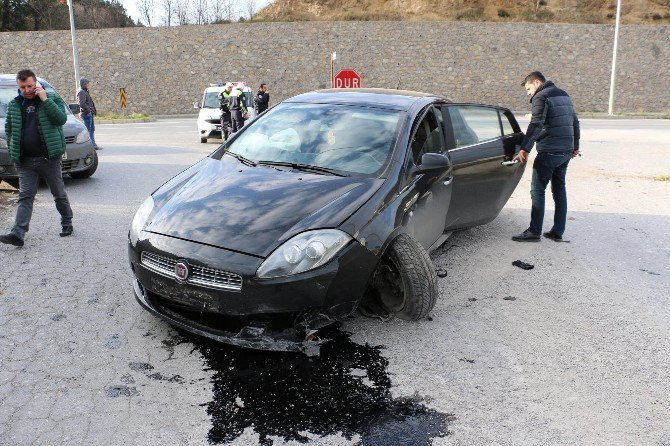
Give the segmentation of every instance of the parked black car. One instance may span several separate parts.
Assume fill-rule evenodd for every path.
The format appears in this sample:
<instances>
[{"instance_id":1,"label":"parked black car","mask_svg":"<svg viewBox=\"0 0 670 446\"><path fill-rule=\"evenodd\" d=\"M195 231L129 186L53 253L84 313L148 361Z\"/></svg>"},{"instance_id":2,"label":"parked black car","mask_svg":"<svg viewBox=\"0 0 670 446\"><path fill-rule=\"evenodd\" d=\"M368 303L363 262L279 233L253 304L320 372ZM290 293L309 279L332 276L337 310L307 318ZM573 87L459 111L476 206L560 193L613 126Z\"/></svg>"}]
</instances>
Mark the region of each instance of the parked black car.
<instances>
[{"instance_id":1,"label":"parked black car","mask_svg":"<svg viewBox=\"0 0 670 446\"><path fill-rule=\"evenodd\" d=\"M400 318L415 320L428 316L437 298L436 274L428 252L441 244L452 231L486 223L496 218L523 175L523 164L510 163L523 135L512 113L505 108L470 104L455 104L437 96L409 91L364 89L356 90L322 90L293 97L267 111L210 155L162 185L138 208L129 233L129 255L136 297L144 308L172 324L192 332L235 345L254 348L304 351L315 338L315 331L353 312L365 296Z\"/></svg>"}]
</instances>

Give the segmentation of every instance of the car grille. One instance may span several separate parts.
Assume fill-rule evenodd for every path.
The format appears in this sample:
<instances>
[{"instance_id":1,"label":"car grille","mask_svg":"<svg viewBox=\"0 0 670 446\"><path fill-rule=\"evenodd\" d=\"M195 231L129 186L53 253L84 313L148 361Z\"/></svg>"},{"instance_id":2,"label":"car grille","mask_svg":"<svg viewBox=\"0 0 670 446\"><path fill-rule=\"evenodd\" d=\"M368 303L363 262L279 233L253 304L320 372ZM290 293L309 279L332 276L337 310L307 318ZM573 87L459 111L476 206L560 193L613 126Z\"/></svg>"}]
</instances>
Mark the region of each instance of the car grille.
<instances>
[{"instance_id":1,"label":"car grille","mask_svg":"<svg viewBox=\"0 0 670 446\"><path fill-rule=\"evenodd\" d=\"M63 160L62 163L62 171L68 171L72 169L73 168L77 167L79 161L78 159L76 160Z\"/></svg>"},{"instance_id":2,"label":"car grille","mask_svg":"<svg viewBox=\"0 0 670 446\"><path fill-rule=\"evenodd\" d=\"M206 287L236 291L240 291L242 287L242 278L235 274L211 268L190 265L191 274L185 282ZM175 266L178 262L178 260L150 253L145 251L141 256L141 263L149 269L162 275L176 279Z\"/></svg>"},{"instance_id":3,"label":"car grille","mask_svg":"<svg viewBox=\"0 0 670 446\"><path fill-rule=\"evenodd\" d=\"M65 140L66 144L70 144L75 142L76 136L67 136L69 137L65 137Z\"/></svg>"},{"instance_id":4,"label":"car grille","mask_svg":"<svg viewBox=\"0 0 670 446\"><path fill-rule=\"evenodd\" d=\"M221 119L219 118L215 119L208 119L207 122L210 123L215 124L219 124L221 123Z\"/></svg>"}]
</instances>

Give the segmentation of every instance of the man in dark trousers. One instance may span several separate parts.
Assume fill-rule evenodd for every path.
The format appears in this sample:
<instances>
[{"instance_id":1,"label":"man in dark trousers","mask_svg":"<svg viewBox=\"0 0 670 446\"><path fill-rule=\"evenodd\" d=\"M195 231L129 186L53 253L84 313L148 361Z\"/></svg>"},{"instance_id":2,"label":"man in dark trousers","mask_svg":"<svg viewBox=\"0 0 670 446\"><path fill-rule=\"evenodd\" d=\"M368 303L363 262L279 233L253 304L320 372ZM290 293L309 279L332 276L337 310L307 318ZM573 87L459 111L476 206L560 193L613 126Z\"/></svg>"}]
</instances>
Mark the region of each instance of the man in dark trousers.
<instances>
[{"instance_id":1,"label":"man in dark trousers","mask_svg":"<svg viewBox=\"0 0 670 446\"><path fill-rule=\"evenodd\" d=\"M225 91L219 94L221 114L221 123L222 139L225 141L228 137L230 131L231 123L231 113L229 107L229 97L233 87L233 85L230 81L225 84Z\"/></svg>"},{"instance_id":2,"label":"man in dark trousers","mask_svg":"<svg viewBox=\"0 0 670 446\"><path fill-rule=\"evenodd\" d=\"M237 132L244 124L245 115L247 115L247 109L242 96L245 87L244 83L240 82L233 89L229 97L229 107L231 115L231 134Z\"/></svg>"},{"instance_id":3,"label":"man in dark trousers","mask_svg":"<svg viewBox=\"0 0 670 446\"><path fill-rule=\"evenodd\" d=\"M269 89L266 83L262 83L259 88L258 92L254 98L254 103L257 115L263 112L268 109L270 96L269 93Z\"/></svg>"},{"instance_id":4,"label":"man in dark trousers","mask_svg":"<svg viewBox=\"0 0 670 446\"><path fill-rule=\"evenodd\" d=\"M89 91L90 85L90 81L83 77L80 80L80 88L77 93L77 98L81 111L80 115L89 133L94 150L100 150L101 148L96 143L94 135L95 131L94 117L98 114L93 100Z\"/></svg>"},{"instance_id":5,"label":"man in dark trousers","mask_svg":"<svg viewBox=\"0 0 670 446\"><path fill-rule=\"evenodd\" d=\"M512 237L513 241L526 242L539 242L542 229L545 207L545 189L550 181L555 205L554 222L552 229L542 235L555 241L561 241L565 230L567 211L566 172L570 159L579 155L580 126L571 99L566 92L556 87L553 82L547 81L540 72L536 71L529 74L524 80L522 84L531 98L532 110L531 120L518 154L513 159L525 163L535 142L538 153L533 164L533 172L531 184L531 192L532 206L530 227L521 233Z\"/></svg>"},{"instance_id":6,"label":"man in dark trousers","mask_svg":"<svg viewBox=\"0 0 670 446\"><path fill-rule=\"evenodd\" d=\"M33 71L29 70L22 70L17 73L16 79L19 89L19 95L8 103L5 128L9 153L17 168L19 176L19 191L18 206L14 226L9 234L0 236L0 242L23 247L25 235L28 231L40 176L46 179L61 217L61 237L68 236L73 233L72 219L73 215L63 182L61 157L65 151L65 141L62 127L67 120L64 102L56 92L47 93L39 83Z\"/></svg>"}]
</instances>

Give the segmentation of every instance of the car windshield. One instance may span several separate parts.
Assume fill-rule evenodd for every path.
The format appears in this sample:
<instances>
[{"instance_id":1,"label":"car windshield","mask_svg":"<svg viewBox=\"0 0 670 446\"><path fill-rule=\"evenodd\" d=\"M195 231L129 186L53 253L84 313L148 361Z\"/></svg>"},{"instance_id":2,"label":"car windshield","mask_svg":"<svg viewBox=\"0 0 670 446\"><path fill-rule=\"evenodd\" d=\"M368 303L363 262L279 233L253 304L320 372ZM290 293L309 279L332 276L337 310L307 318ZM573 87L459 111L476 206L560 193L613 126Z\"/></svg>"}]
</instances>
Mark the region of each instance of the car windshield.
<instances>
[{"instance_id":1,"label":"car windshield","mask_svg":"<svg viewBox=\"0 0 670 446\"><path fill-rule=\"evenodd\" d=\"M0 85L0 118L5 118L7 111L7 107L10 101L14 99L18 94L18 87L15 85ZM47 92L55 92L52 86L51 86L43 82L44 88ZM66 106L65 111L67 114L71 114L70 108Z\"/></svg>"},{"instance_id":2,"label":"car windshield","mask_svg":"<svg viewBox=\"0 0 670 446\"><path fill-rule=\"evenodd\" d=\"M392 110L325 104L294 104L289 103L279 105L257 120L231 143L227 150L233 154L252 161L266 164L279 163L287 163L313 166L349 174L375 175L380 173L390 157L401 112Z\"/></svg>"},{"instance_id":3,"label":"car windshield","mask_svg":"<svg viewBox=\"0 0 670 446\"><path fill-rule=\"evenodd\" d=\"M206 92L204 95L203 104L203 108L217 108L217 110L220 106L219 95L221 93L212 91L213 92Z\"/></svg>"}]
</instances>

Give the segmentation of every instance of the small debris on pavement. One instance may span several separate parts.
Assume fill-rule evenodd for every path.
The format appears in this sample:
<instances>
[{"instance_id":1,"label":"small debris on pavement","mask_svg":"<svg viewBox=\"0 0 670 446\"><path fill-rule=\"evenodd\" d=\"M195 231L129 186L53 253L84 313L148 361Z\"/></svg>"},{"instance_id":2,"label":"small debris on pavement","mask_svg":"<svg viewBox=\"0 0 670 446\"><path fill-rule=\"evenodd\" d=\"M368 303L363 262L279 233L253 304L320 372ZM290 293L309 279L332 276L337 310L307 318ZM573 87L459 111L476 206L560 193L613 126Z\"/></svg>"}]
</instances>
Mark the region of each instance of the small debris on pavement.
<instances>
[{"instance_id":1,"label":"small debris on pavement","mask_svg":"<svg viewBox=\"0 0 670 446\"><path fill-rule=\"evenodd\" d=\"M435 270L436 272L437 277L442 278L443 278L447 277L448 273L445 269L444 269L439 268Z\"/></svg>"},{"instance_id":2,"label":"small debris on pavement","mask_svg":"<svg viewBox=\"0 0 670 446\"><path fill-rule=\"evenodd\" d=\"M462 358L459 360L462 362L472 363L471 364L475 363L475 360L474 359Z\"/></svg>"},{"instance_id":3,"label":"small debris on pavement","mask_svg":"<svg viewBox=\"0 0 670 446\"><path fill-rule=\"evenodd\" d=\"M525 270L529 270L534 268L534 265L527 263L524 262L520 260L516 260L511 264Z\"/></svg>"},{"instance_id":4,"label":"small debris on pavement","mask_svg":"<svg viewBox=\"0 0 670 446\"><path fill-rule=\"evenodd\" d=\"M516 300L516 297L511 296L507 296L502 299L504 300L512 301Z\"/></svg>"}]
</instances>

